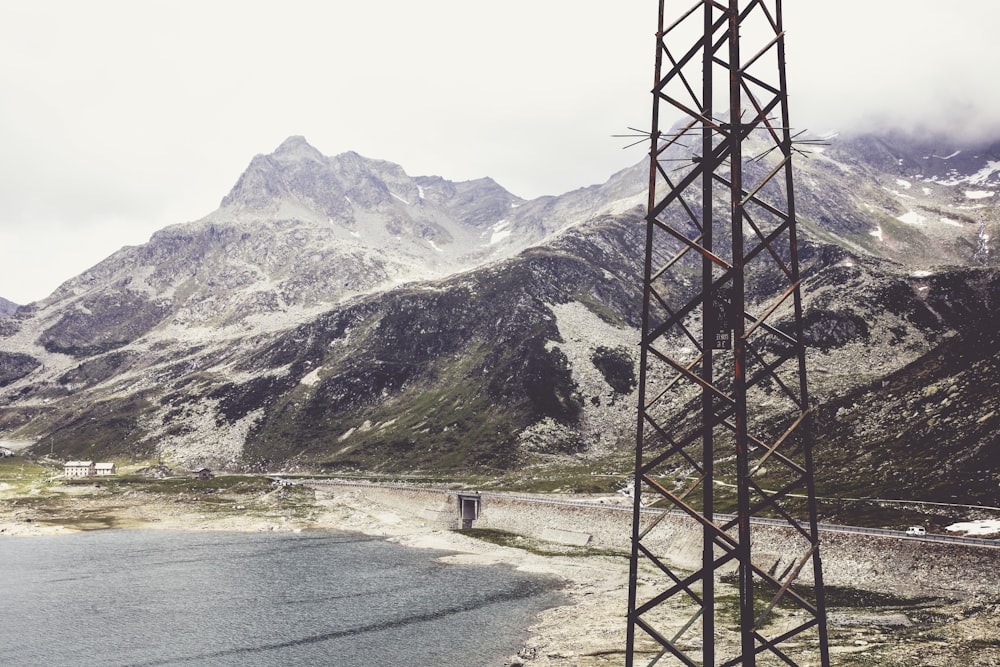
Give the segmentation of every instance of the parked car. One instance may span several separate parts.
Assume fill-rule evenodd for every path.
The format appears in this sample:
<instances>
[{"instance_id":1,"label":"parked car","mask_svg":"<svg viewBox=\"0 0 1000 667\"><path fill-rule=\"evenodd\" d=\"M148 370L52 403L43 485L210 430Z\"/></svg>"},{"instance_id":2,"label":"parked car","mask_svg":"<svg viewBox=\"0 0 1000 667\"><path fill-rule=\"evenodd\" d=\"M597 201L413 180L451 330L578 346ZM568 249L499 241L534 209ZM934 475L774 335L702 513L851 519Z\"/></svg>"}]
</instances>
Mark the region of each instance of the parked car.
<instances>
[{"instance_id":1,"label":"parked car","mask_svg":"<svg viewBox=\"0 0 1000 667\"><path fill-rule=\"evenodd\" d=\"M911 526L906 529L906 536L922 536L926 535L926 529L921 526Z\"/></svg>"}]
</instances>

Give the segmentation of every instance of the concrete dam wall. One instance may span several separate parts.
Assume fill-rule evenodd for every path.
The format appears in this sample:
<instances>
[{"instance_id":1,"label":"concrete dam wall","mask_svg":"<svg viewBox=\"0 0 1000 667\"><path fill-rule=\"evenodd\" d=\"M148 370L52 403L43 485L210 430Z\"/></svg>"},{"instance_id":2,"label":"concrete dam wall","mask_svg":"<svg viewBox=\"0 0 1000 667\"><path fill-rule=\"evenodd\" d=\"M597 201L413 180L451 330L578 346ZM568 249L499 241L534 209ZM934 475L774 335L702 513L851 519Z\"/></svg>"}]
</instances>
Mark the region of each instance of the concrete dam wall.
<instances>
[{"instance_id":1,"label":"concrete dam wall","mask_svg":"<svg viewBox=\"0 0 1000 667\"><path fill-rule=\"evenodd\" d=\"M500 530L550 542L630 553L632 508L622 504L566 503L547 498L494 493L477 493L403 487L318 482L314 488L333 494L348 493L365 501L449 529L469 527ZM962 600L983 596L995 598L1000 595L1000 548L934 542L926 540L823 530L819 537L825 585L859 588L905 597L928 596ZM661 516L658 512L643 512L641 520L643 530L656 522L644 544L656 547L675 567L694 571L701 566L702 533L674 515ZM800 537L788 526L752 526L756 564L773 572L787 571L804 552ZM811 582L811 571L802 571L801 581Z\"/></svg>"}]
</instances>

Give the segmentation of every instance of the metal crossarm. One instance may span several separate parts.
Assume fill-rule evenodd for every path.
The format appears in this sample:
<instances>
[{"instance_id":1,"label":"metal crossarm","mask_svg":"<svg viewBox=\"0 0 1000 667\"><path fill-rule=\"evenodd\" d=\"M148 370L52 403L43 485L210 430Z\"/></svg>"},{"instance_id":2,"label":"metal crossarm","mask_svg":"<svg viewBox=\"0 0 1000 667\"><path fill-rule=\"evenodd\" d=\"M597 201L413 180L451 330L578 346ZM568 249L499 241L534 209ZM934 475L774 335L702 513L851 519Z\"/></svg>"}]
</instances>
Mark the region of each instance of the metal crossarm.
<instances>
[{"instance_id":1,"label":"metal crossarm","mask_svg":"<svg viewBox=\"0 0 1000 667\"><path fill-rule=\"evenodd\" d=\"M830 665L812 465L812 414L807 387L792 171L798 136L789 124L782 1L772 0L660 0L655 59L643 292L644 298L639 386L626 665ZM719 603L723 586L734 586L740 602L736 610ZM700 546L700 560L690 558L680 544ZM777 519L780 525L755 523L756 518Z\"/></svg>"}]
</instances>

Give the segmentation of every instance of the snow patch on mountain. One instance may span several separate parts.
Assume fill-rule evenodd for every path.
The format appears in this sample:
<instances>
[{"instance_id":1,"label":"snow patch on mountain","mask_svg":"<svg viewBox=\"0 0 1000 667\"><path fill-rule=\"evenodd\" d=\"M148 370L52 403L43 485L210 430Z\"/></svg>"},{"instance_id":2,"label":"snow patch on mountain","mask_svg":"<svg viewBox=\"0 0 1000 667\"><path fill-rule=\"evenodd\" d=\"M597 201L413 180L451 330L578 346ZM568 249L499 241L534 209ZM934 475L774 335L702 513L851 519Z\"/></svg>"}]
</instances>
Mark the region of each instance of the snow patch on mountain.
<instances>
[{"instance_id":1,"label":"snow patch on mountain","mask_svg":"<svg viewBox=\"0 0 1000 667\"><path fill-rule=\"evenodd\" d=\"M1000 175L1000 161L994 160L988 160L985 166L976 173L971 175L966 179L969 184L985 185L989 179L995 175Z\"/></svg>"},{"instance_id":2,"label":"snow patch on mountain","mask_svg":"<svg viewBox=\"0 0 1000 667\"><path fill-rule=\"evenodd\" d=\"M495 245L499 243L505 239L511 236L512 232L510 229L501 229L493 232L489 241L489 245Z\"/></svg>"},{"instance_id":3,"label":"snow patch on mountain","mask_svg":"<svg viewBox=\"0 0 1000 667\"><path fill-rule=\"evenodd\" d=\"M912 211L908 211L908 212L897 217L898 220L907 224L914 225L922 225L926 221L926 217Z\"/></svg>"},{"instance_id":4,"label":"snow patch on mountain","mask_svg":"<svg viewBox=\"0 0 1000 667\"><path fill-rule=\"evenodd\" d=\"M986 519L982 520L955 523L944 528L950 532L961 532L968 536L983 536L1000 534L1000 520L994 519Z\"/></svg>"}]
</instances>

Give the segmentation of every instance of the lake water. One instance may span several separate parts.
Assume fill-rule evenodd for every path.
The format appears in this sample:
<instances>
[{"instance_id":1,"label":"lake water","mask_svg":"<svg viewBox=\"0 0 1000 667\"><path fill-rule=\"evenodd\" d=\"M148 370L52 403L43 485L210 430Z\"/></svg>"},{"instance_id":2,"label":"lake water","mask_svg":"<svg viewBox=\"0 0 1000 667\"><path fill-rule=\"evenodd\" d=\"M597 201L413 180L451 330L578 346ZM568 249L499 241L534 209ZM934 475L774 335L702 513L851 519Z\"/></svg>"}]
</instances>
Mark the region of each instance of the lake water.
<instances>
[{"instance_id":1,"label":"lake water","mask_svg":"<svg viewBox=\"0 0 1000 667\"><path fill-rule=\"evenodd\" d=\"M519 648L524 629L538 611L559 603L556 581L502 567L441 564L433 560L440 552L405 548L376 538L339 532L243 533L107 530L60 536L0 539L0 665L320 665L352 667L498 667Z\"/></svg>"}]
</instances>

